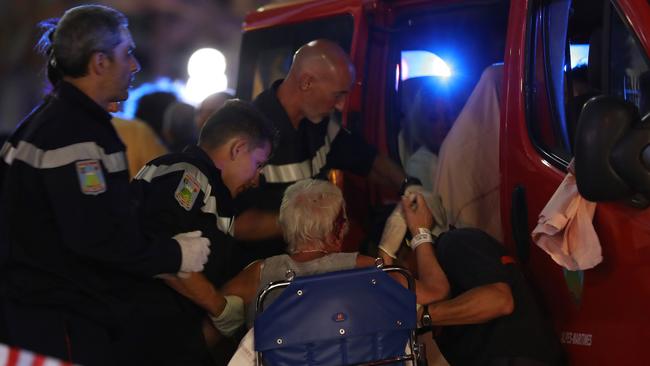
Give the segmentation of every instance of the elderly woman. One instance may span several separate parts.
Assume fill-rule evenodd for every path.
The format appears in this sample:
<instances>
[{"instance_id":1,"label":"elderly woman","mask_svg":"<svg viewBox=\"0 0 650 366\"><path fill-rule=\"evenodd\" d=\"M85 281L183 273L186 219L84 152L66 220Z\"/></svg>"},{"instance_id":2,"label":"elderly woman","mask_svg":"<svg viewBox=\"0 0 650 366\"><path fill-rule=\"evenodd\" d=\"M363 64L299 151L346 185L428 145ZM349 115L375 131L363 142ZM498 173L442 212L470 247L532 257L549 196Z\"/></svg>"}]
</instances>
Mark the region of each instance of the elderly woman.
<instances>
[{"instance_id":1,"label":"elderly woman","mask_svg":"<svg viewBox=\"0 0 650 366\"><path fill-rule=\"evenodd\" d=\"M288 253L253 262L222 288L224 293L241 297L247 305L254 301L260 289L270 282L285 279L285 272L290 269L298 276L303 276L353 268L373 266L375 262L374 258L354 253L342 253L341 247L348 228L345 204L341 191L334 185L326 181L307 179L298 182L286 189L280 209L279 221L288 245ZM403 199L404 212L408 228L415 237L411 244L416 254L420 280L416 284L417 303L425 304L440 300L447 296L449 289L445 276L438 265L432 265L436 261L431 243L431 235L422 235L421 232L432 227L433 218L422 196L418 194ZM249 307L248 322L251 326L253 311ZM386 255L385 260L390 264L392 259Z\"/></svg>"}]
</instances>

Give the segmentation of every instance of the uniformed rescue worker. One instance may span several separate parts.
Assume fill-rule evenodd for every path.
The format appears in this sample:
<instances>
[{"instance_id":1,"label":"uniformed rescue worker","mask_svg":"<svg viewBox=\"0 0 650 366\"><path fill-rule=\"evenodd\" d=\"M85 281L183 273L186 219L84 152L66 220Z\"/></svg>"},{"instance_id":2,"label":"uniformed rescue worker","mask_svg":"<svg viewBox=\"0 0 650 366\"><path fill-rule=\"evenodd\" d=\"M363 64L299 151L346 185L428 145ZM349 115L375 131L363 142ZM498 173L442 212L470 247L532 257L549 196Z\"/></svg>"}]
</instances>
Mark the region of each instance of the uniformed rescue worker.
<instances>
[{"instance_id":1,"label":"uniformed rescue worker","mask_svg":"<svg viewBox=\"0 0 650 366\"><path fill-rule=\"evenodd\" d=\"M140 350L143 359L132 364L181 365L201 365L208 355L206 346L215 336L212 324L202 329L207 311L215 328L228 337L244 322L243 301L234 295L224 298L217 289L227 280L227 269L232 242L234 209L232 202L236 195L257 182L260 170L270 155L275 134L272 124L250 103L232 99L208 119L200 134L198 146L188 146L183 152L169 154L153 160L142 169L131 183L143 230L154 239L168 237L198 226L212 243L212 250L204 271L183 279L173 278L168 282L177 292L159 280L151 280L136 289L136 300L142 311L137 317L145 323L139 333L133 335L133 347Z\"/></svg>"},{"instance_id":2,"label":"uniformed rescue worker","mask_svg":"<svg viewBox=\"0 0 650 366\"><path fill-rule=\"evenodd\" d=\"M129 82L140 67L133 54L134 45L127 27L127 18L109 7L89 5L72 8L58 21L47 21L40 45L47 58L48 77L54 86L52 93L20 124L1 151L0 176L2 180L2 209L8 231L8 257L0 273L2 342L83 365L113 365L114 341L128 330L124 320L130 308L122 295L128 277L135 275L147 277L165 273L201 271L207 259L209 242L199 231L147 241L140 233L130 205L127 164L123 145L111 124L111 115L105 111L109 103L127 99Z\"/></svg>"},{"instance_id":3,"label":"uniformed rescue worker","mask_svg":"<svg viewBox=\"0 0 650 366\"><path fill-rule=\"evenodd\" d=\"M334 110L341 111L355 77L355 70L347 54L336 44L327 40L315 40L301 47L295 54L292 65L285 79L274 82L272 86L257 97L254 103L275 125L279 132L279 147L264 169L259 188L246 193L240 201L242 213L237 216L235 223L235 236L242 240L258 240L282 237L277 221L278 212L283 193L287 186L299 180L310 178L326 179L330 169L340 169L371 178L375 181L398 189L405 179L403 171L386 156L378 155L375 149L328 118ZM245 261L284 253L284 242L277 240L244 244Z\"/></svg>"}]
</instances>

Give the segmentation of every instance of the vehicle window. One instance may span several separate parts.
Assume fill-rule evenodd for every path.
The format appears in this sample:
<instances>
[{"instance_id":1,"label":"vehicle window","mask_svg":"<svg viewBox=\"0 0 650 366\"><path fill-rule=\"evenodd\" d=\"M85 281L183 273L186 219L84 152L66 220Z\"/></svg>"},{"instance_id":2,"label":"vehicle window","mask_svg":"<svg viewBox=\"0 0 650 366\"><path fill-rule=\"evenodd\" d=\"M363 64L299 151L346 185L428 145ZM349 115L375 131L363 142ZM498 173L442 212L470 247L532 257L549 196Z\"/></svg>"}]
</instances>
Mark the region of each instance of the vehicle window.
<instances>
[{"instance_id":1,"label":"vehicle window","mask_svg":"<svg viewBox=\"0 0 650 366\"><path fill-rule=\"evenodd\" d=\"M312 21L255 30L246 32L243 36L237 85L237 97L248 100L255 98L260 92L267 88L276 80L285 77L291 64L293 55L300 46L314 39L325 38L336 42L349 53L353 34L354 24L352 16L347 14Z\"/></svg>"},{"instance_id":2,"label":"vehicle window","mask_svg":"<svg viewBox=\"0 0 650 366\"><path fill-rule=\"evenodd\" d=\"M452 123L455 116L449 96L451 70L449 66L442 58L427 50L410 50L401 52L401 59L400 66L397 70L396 90L399 97L400 131L398 135L398 148L401 161L408 175L419 175L420 171L429 169L428 165L420 166L419 161L425 163L431 153L437 152ZM430 180L428 175L421 177L427 181Z\"/></svg>"},{"instance_id":3,"label":"vehicle window","mask_svg":"<svg viewBox=\"0 0 650 366\"><path fill-rule=\"evenodd\" d=\"M429 189L440 146L469 95L479 79L483 70L491 64L503 61L507 12L507 4L503 2L494 4L459 8L437 7L398 16L390 37L389 52L389 73L387 116L387 145L391 156L402 164L407 174L418 177Z\"/></svg>"},{"instance_id":4,"label":"vehicle window","mask_svg":"<svg viewBox=\"0 0 650 366\"><path fill-rule=\"evenodd\" d=\"M528 116L530 132L534 142L539 149L557 161L565 162L570 157L570 123L567 119L567 115L570 108L567 104L568 94L566 90L566 68L567 46L570 54L570 46L567 42L569 16L571 9L571 0L549 1L545 5L540 7L533 19L534 28L530 35L531 47L529 51L528 88Z\"/></svg>"},{"instance_id":5,"label":"vehicle window","mask_svg":"<svg viewBox=\"0 0 650 366\"><path fill-rule=\"evenodd\" d=\"M638 106L642 114L647 113L650 103L650 79L647 59L638 42L609 1L576 0L542 1L534 16L530 42L527 89L528 121L531 138L540 152L558 167L565 168L572 156L572 147L580 114L585 103L594 96L606 94L620 97Z\"/></svg>"},{"instance_id":6,"label":"vehicle window","mask_svg":"<svg viewBox=\"0 0 650 366\"><path fill-rule=\"evenodd\" d=\"M650 76L647 58L636 38L630 30L621 19L617 13L613 11L611 14L611 26L609 78L610 93L620 97L636 105L639 109L642 116L648 113L650 106Z\"/></svg>"}]
</instances>

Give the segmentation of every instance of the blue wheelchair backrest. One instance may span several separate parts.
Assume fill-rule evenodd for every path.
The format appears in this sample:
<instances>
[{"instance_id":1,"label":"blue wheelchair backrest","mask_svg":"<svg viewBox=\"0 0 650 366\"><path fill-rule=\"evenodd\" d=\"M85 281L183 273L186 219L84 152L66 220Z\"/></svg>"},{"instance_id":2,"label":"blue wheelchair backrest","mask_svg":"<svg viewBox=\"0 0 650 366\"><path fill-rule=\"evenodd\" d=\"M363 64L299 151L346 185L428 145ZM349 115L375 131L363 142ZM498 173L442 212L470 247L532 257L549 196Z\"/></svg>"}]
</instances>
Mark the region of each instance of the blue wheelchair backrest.
<instances>
[{"instance_id":1,"label":"blue wheelchair backrest","mask_svg":"<svg viewBox=\"0 0 650 366\"><path fill-rule=\"evenodd\" d=\"M255 349L263 355L264 365L345 365L362 363L375 360L404 356L406 345L414 340L413 332L416 328L416 303L415 294L401 285L381 269L370 267L296 278L283 284L286 288L265 311L259 313L254 323Z\"/></svg>"}]
</instances>

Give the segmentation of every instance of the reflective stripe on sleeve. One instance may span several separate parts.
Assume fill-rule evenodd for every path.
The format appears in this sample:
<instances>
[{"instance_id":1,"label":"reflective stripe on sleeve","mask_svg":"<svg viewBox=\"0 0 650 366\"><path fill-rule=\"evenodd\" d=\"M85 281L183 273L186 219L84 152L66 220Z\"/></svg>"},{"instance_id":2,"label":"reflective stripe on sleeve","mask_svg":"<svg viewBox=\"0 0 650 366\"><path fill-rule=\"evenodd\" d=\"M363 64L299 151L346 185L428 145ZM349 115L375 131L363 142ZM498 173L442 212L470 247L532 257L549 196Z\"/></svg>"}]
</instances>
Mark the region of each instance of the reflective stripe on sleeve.
<instances>
[{"instance_id":1,"label":"reflective stripe on sleeve","mask_svg":"<svg viewBox=\"0 0 650 366\"><path fill-rule=\"evenodd\" d=\"M289 183L304 179L310 178L318 174L327 162L327 156L331 147L331 143L340 131L340 126L335 122L330 120L328 123L328 130L324 140L324 144L316 152L312 158L301 162L281 165L267 165L263 168L262 172L266 181L270 183Z\"/></svg>"},{"instance_id":2,"label":"reflective stripe on sleeve","mask_svg":"<svg viewBox=\"0 0 650 366\"><path fill-rule=\"evenodd\" d=\"M186 162L180 162L169 165L145 165L137 174L133 179L145 181L149 183L154 179L168 174L181 171L191 175L198 181L200 188L204 195L201 211L209 214L213 214L216 218L216 224L219 230L228 235L234 236L234 221L233 217L223 217L218 215L217 204L215 197L211 195L212 188L207 177L195 166Z\"/></svg>"},{"instance_id":3,"label":"reflective stripe on sleeve","mask_svg":"<svg viewBox=\"0 0 650 366\"><path fill-rule=\"evenodd\" d=\"M180 171L183 171L193 176L198 182L202 191L206 197L210 196L211 188L207 177L195 166L186 162L180 162L169 165L162 165L158 166L154 165L145 165L136 175L133 179L136 180L143 180L149 183L154 179L165 175Z\"/></svg>"},{"instance_id":4,"label":"reflective stripe on sleeve","mask_svg":"<svg viewBox=\"0 0 650 366\"><path fill-rule=\"evenodd\" d=\"M8 142L5 142L0 150L0 157L7 165L11 165L11 163L13 160L15 153L16 149Z\"/></svg>"},{"instance_id":5,"label":"reflective stripe on sleeve","mask_svg":"<svg viewBox=\"0 0 650 366\"><path fill-rule=\"evenodd\" d=\"M234 219L231 217L223 217L218 215L217 211L217 207L216 200L214 196L210 196L207 201L201 209L201 211L212 214L216 216L216 222L218 229L224 233L234 237Z\"/></svg>"},{"instance_id":6,"label":"reflective stripe on sleeve","mask_svg":"<svg viewBox=\"0 0 650 366\"><path fill-rule=\"evenodd\" d=\"M37 169L49 169L63 167L76 161L85 160L100 160L107 171L111 173L122 171L127 169L126 157L122 151L110 154L106 154L103 148L93 142L86 142L69 145L61 148L50 150L43 150L30 143L21 140L15 148L6 142L1 151L2 157L6 164L11 165L14 160L21 161Z\"/></svg>"}]
</instances>

